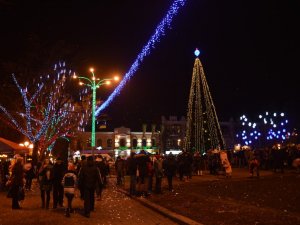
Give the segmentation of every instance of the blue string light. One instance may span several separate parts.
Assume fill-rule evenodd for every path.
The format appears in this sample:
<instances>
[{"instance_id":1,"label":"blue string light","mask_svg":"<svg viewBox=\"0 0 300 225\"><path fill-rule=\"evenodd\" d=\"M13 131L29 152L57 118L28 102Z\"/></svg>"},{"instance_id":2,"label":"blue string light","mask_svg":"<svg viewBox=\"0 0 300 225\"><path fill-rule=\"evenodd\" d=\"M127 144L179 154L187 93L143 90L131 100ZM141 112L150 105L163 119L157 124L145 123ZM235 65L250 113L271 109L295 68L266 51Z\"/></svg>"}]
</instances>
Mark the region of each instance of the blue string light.
<instances>
[{"instance_id":1,"label":"blue string light","mask_svg":"<svg viewBox=\"0 0 300 225\"><path fill-rule=\"evenodd\" d=\"M285 125L289 124L285 113L272 113L266 112L265 115L261 114L258 116L259 120L257 123L251 123L249 119L243 114L240 118L241 126L244 130L235 135L245 144L253 144L257 141L266 139L267 140L277 140L281 141L285 140L290 136L287 132ZM262 131L259 132L255 129L257 128ZM249 121L247 125L245 121Z\"/></svg>"},{"instance_id":2,"label":"blue string light","mask_svg":"<svg viewBox=\"0 0 300 225\"><path fill-rule=\"evenodd\" d=\"M186 0L175 0L169 9L166 15L159 24L156 28L153 34L150 38L145 46L144 46L134 62L131 66L129 70L125 75L123 79L113 92L108 98L96 111L96 116L107 107L109 106L116 96L120 94L120 92L124 87L125 85L135 73L138 69L138 68L143 61L146 56L150 54L152 49L155 48L155 44L160 41L160 38L165 35L165 31L169 28L170 30L170 26L174 17L178 12L179 9L185 5Z\"/></svg>"}]
</instances>

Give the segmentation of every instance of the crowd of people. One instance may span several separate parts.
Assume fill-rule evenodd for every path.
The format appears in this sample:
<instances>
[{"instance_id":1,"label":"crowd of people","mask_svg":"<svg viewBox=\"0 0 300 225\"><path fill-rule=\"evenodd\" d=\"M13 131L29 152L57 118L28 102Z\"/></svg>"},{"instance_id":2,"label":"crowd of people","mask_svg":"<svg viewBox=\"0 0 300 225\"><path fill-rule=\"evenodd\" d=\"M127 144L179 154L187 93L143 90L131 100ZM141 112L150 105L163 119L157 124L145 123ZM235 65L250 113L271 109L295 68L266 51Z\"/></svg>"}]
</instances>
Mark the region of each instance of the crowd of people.
<instances>
[{"instance_id":1,"label":"crowd of people","mask_svg":"<svg viewBox=\"0 0 300 225\"><path fill-rule=\"evenodd\" d=\"M176 175L180 181L188 181L195 175L199 176L203 175L203 171L208 171L212 175L224 174L227 177L231 177L232 167L248 167L250 176L259 176L259 169L270 169L276 172L284 172L284 168L295 167L300 171L300 150L296 148L271 148L235 151L209 151L205 154L183 152L176 156L171 153L167 155L152 155L142 150L138 153L133 152L126 158L119 156L115 159L114 167L111 168L107 160L99 154L96 158L89 156L87 157L83 155L80 160L72 161L63 161L60 157L56 158L54 164L47 158L36 166L29 163L24 164L24 159L21 157L17 157L11 162L4 161L0 163L1 184L0 188L6 187L9 191L8 194L12 199L12 209L21 209L19 201L25 198L24 192L32 190L32 180L36 178L39 186L41 203L41 208L46 209L50 208L51 198L52 200L52 209L63 207L64 199L67 198L66 211L66 216L70 218L70 213L73 211L72 204L75 194L75 189L78 188L81 197L84 203L84 216L90 217L90 213L95 209L95 200L101 200L103 188L107 185L109 174L113 168L116 175L116 185L121 186L128 181L128 187L130 195L135 196L147 196L153 193L162 194L162 179L166 177L169 191L173 191L173 179ZM295 164L298 159L299 163Z\"/></svg>"},{"instance_id":2,"label":"crowd of people","mask_svg":"<svg viewBox=\"0 0 300 225\"><path fill-rule=\"evenodd\" d=\"M65 163L59 156L53 163L47 158L35 168L31 163L24 164L24 159L21 157L17 157L12 161L10 161L10 165L5 163L8 166L5 185L8 190L8 195L12 200L12 209L21 209L20 201L25 199L25 190L31 191L32 179L36 178L39 186L41 203L41 208L45 209L49 209L51 200L52 198L52 208L56 209L59 207L63 207L64 197L67 199L66 216L70 218L70 213L73 211L72 202L75 195L75 188L80 189L80 196L84 203L84 216L90 217L90 212L94 210L95 202L94 194L97 190L97 196L101 197L101 193L106 181L103 177L106 177L106 165L103 166L104 170L103 174L102 164L100 160L94 162L94 158L92 156L86 157L83 156L76 164L70 161Z\"/></svg>"}]
</instances>

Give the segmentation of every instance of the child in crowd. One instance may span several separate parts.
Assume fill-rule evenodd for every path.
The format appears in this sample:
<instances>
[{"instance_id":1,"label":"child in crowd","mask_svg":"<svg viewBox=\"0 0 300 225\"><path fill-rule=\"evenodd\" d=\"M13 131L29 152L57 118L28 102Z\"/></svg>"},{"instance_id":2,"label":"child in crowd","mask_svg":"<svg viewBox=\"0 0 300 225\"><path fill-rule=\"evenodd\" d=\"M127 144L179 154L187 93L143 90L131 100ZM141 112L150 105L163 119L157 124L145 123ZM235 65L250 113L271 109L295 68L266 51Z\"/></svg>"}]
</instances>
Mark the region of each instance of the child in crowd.
<instances>
[{"instance_id":1,"label":"child in crowd","mask_svg":"<svg viewBox=\"0 0 300 225\"><path fill-rule=\"evenodd\" d=\"M70 217L70 212L73 211L72 208L72 202L74 197L75 191L75 187L77 179L76 175L75 174L75 167L73 163L69 163L68 166L68 170L66 174L64 176L62 182L62 184L64 188L64 192L66 197L68 201L66 212L66 217Z\"/></svg>"}]
</instances>

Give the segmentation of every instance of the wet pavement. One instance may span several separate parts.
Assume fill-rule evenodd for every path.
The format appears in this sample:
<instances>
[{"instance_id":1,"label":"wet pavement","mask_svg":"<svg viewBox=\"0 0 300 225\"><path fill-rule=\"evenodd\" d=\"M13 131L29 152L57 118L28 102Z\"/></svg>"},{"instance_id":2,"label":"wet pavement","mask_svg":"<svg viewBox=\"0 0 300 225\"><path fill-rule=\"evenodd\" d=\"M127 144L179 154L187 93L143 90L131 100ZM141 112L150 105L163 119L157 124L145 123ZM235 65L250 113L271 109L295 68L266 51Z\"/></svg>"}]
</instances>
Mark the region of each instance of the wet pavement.
<instances>
[{"instance_id":1,"label":"wet pavement","mask_svg":"<svg viewBox=\"0 0 300 225\"><path fill-rule=\"evenodd\" d=\"M78 197L79 193L78 192L73 202L74 213L71 213L71 218L64 217L64 208L52 209L48 209L48 210L40 208L41 205L40 194L38 187L35 183L33 186L33 191L27 191L25 199L21 204L22 208L21 210L11 210L11 199L6 198L6 193L0 191L0 225L17 224L33 224L31 225L40 224L38 225L49 224L53 225L60 224L85 224L108 225L123 225L166 225L177 224L164 216L146 207L134 200L119 192L113 184L115 179L111 179L108 187L103 192L102 200L95 203L95 211L91 213L91 217L87 218L83 216L83 201ZM52 206L52 200L51 198L50 206Z\"/></svg>"}]
</instances>

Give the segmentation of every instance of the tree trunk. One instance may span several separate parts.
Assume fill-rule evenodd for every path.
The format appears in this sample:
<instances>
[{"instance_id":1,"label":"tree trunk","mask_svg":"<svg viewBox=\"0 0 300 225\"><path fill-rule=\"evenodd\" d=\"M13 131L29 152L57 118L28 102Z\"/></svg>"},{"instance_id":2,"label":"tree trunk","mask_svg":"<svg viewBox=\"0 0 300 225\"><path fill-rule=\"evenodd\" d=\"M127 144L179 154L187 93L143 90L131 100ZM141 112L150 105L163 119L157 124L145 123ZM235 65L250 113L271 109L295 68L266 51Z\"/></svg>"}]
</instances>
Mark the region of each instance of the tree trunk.
<instances>
[{"instance_id":1,"label":"tree trunk","mask_svg":"<svg viewBox=\"0 0 300 225\"><path fill-rule=\"evenodd\" d=\"M39 143L38 141L34 143L34 147L32 153L32 162L33 166L37 166L38 162L38 153L39 147Z\"/></svg>"}]
</instances>

